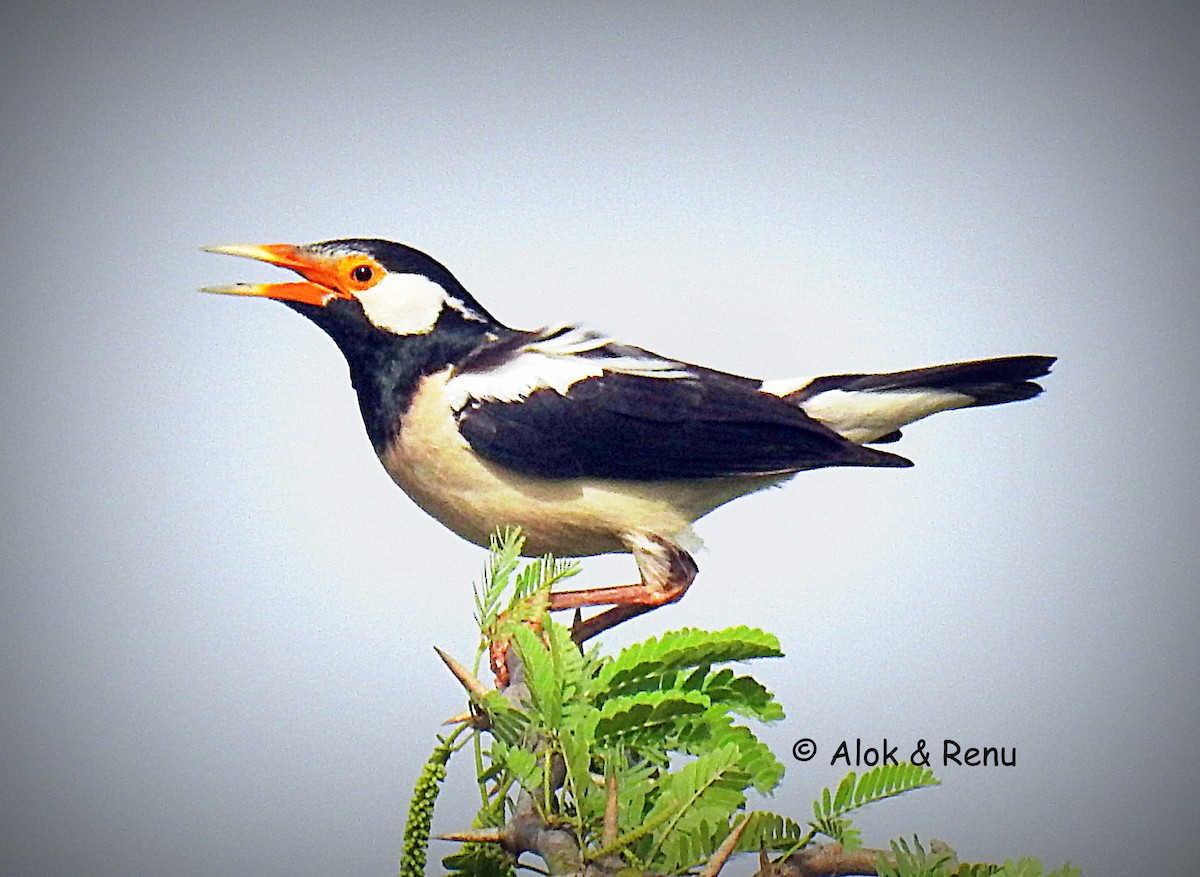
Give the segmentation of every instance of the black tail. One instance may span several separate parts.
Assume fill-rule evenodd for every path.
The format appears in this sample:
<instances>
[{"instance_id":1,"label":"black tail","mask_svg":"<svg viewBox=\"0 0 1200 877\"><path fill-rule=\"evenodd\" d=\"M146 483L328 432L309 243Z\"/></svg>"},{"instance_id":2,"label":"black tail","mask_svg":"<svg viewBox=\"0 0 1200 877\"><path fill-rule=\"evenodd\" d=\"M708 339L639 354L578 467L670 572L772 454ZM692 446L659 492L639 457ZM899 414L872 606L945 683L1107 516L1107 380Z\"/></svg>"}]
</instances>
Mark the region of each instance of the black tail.
<instances>
[{"instance_id":1,"label":"black tail","mask_svg":"<svg viewBox=\"0 0 1200 877\"><path fill-rule=\"evenodd\" d=\"M886 392L919 389L935 389L964 394L974 398L974 406L993 405L1032 398L1042 392L1042 387L1032 380L1048 374L1056 356L1020 355L955 363L882 374L850 374L819 377L785 398L797 403L829 390Z\"/></svg>"},{"instance_id":2,"label":"black tail","mask_svg":"<svg viewBox=\"0 0 1200 877\"><path fill-rule=\"evenodd\" d=\"M955 363L883 374L848 374L819 377L783 397L797 405L844 436L858 443L889 443L901 438L900 427L940 410L993 405L1028 399L1042 393L1042 387L1032 380L1048 373L1056 358L1049 356L1023 355Z\"/></svg>"}]
</instances>

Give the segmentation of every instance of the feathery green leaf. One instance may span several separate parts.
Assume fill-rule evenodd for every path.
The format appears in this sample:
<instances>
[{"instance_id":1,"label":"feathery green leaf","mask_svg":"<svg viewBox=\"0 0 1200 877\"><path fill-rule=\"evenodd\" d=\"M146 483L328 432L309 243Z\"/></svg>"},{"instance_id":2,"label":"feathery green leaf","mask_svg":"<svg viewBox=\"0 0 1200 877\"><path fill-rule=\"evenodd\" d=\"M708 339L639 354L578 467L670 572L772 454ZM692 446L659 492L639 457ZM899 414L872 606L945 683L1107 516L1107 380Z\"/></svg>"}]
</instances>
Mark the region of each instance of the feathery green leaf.
<instances>
[{"instance_id":1,"label":"feathery green leaf","mask_svg":"<svg viewBox=\"0 0 1200 877\"><path fill-rule=\"evenodd\" d=\"M891 842L892 862L882 857L876 866L879 877L949 877L954 855L953 850L927 851L915 836L911 845L904 838Z\"/></svg>"},{"instance_id":2,"label":"feathery green leaf","mask_svg":"<svg viewBox=\"0 0 1200 877\"><path fill-rule=\"evenodd\" d=\"M549 650L541 637L526 625L517 625L512 630L514 646L524 666L524 680L529 690L532 710L536 712L542 726L548 729L557 729L561 723L563 699L562 680L556 672Z\"/></svg>"},{"instance_id":3,"label":"feathery green leaf","mask_svg":"<svg viewBox=\"0 0 1200 877\"><path fill-rule=\"evenodd\" d=\"M510 745L519 745L525 740L529 730L529 717L510 703L500 691L492 690L476 701L478 707L487 715L491 731L496 738Z\"/></svg>"},{"instance_id":4,"label":"feathery green leaf","mask_svg":"<svg viewBox=\"0 0 1200 877\"><path fill-rule=\"evenodd\" d=\"M662 870L674 872L697 864L702 857L712 852L728 832L730 815L745 803L744 791L749 779L739 766L740 752L736 746L724 746L703 756L662 780L660 793L647 819L650 823L665 814L670 815L649 858Z\"/></svg>"},{"instance_id":5,"label":"feathery green leaf","mask_svg":"<svg viewBox=\"0 0 1200 877\"><path fill-rule=\"evenodd\" d=\"M594 735L598 742L610 744L623 737L647 730L662 732L662 725L674 722L682 717L702 714L710 707L710 699L703 694L693 691L643 691L610 699L604 702L599 710L594 729Z\"/></svg>"},{"instance_id":6,"label":"feathery green leaf","mask_svg":"<svg viewBox=\"0 0 1200 877\"><path fill-rule=\"evenodd\" d=\"M741 751L741 767L748 775L754 788L764 794L772 793L784 774L784 768L772 751L749 728L734 723L732 717L726 714L720 705L714 704L706 713L688 722L674 735L666 738L665 743L680 751L698 756L723 746L734 745Z\"/></svg>"},{"instance_id":7,"label":"feathery green leaf","mask_svg":"<svg viewBox=\"0 0 1200 877\"><path fill-rule=\"evenodd\" d=\"M847 812L870 803L917 789L939 784L929 768L905 762L893 765L880 765L857 776L852 770L840 783L835 795L826 787L819 800L814 802L814 815L817 820L841 818Z\"/></svg>"},{"instance_id":8,"label":"feathery green leaf","mask_svg":"<svg viewBox=\"0 0 1200 877\"><path fill-rule=\"evenodd\" d=\"M517 568L525 540L517 528L507 528L502 532L497 532L491 536L489 544L489 558L480 583L475 589L476 618L481 629L490 629L499 615L501 601L512 574Z\"/></svg>"},{"instance_id":9,"label":"feathery green leaf","mask_svg":"<svg viewBox=\"0 0 1200 877\"><path fill-rule=\"evenodd\" d=\"M497 844L472 842L464 844L458 852L444 857L442 863L449 877L512 877L515 873L515 859Z\"/></svg>"},{"instance_id":10,"label":"feathery green leaf","mask_svg":"<svg viewBox=\"0 0 1200 877\"><path fill-rule=\"evenodd\" d=\"M793 820L768 811L754 811L748 815L748 823L734 850L741 852L774 851L789 849L794 846L803 834L801 826Z\"/></svg>"},{"instance_id":11,"label":"feathery green leaf","mask_svg":"<svg viewBox=\"0 0 1200 877\"><path fill-rule=\"evenodd\" d=\"M706 631L689 628L671 632L627 647L615 658L601 668L592 689L599 696L609 696L620 692L622 688L645 686L648 680L660 680L667 674L688 668L757 658L782 656L778 640L773 634L742 626L720 631Z\"/></svg>"},{"instance_id":12,"label":"feathery green leaf","mask_svg":"<svg viewBox=\"0 0 1200 877\"><path fill-rule=\"evenodd\" d=\"M708 696L713 703L720 703L726 710L748 718L753 718L763 722L772 722L784 718L784 712L772 693L756 680L749 676L735 676L730 668L723 668L701 680L699 689Z\"/></svg>"}]
</instances>

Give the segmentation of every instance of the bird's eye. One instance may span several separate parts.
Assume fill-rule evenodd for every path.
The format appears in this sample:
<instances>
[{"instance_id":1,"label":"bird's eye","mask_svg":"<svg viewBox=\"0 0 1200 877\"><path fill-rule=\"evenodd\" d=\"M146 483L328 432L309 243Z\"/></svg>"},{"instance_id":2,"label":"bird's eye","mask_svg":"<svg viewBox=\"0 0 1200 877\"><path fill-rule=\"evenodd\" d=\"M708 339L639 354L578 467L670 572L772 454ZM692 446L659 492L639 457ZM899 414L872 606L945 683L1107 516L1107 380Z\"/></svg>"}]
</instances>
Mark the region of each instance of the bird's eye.
<instances>
[{"instance_id":1,"label":"bird's eye","mask_svg":"<svg viewBox=\"0 0 1200 877\"><path fill-rule=\"evenodd\" d=\"M343 288L350 294L355 295L373 287L386 275L386 270L369 256L364 254L352 254L337 265L337 273Z\"/></svg>"}]
</instances>

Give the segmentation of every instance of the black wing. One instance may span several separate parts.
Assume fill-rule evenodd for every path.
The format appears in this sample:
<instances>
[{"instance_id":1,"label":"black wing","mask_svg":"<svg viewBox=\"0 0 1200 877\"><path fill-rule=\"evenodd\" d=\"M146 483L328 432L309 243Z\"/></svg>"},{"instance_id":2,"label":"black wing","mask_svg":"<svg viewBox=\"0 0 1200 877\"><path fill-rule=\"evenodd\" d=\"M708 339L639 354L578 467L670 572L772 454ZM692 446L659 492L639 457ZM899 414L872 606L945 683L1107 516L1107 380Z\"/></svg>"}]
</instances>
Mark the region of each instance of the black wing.
<instances>
[{"instance_id":1,"label":"black wing","mask_svg":"<svg viewBox=\"0 0 1200 877\"><path fill-rule=\"evenodd\" d=\"M910 466L906 458L853 444L781 399L758 391L756 381L690 367L695 377L658 377L610 372L574 383L565 395L551 389L539 388L518 402L470 399L458 415L459 429L475 451L483 457L524 473L559 478L582 476L634 480L669 480L728 476L781 474L827 466Z\"/></svg>"}]
</instances>

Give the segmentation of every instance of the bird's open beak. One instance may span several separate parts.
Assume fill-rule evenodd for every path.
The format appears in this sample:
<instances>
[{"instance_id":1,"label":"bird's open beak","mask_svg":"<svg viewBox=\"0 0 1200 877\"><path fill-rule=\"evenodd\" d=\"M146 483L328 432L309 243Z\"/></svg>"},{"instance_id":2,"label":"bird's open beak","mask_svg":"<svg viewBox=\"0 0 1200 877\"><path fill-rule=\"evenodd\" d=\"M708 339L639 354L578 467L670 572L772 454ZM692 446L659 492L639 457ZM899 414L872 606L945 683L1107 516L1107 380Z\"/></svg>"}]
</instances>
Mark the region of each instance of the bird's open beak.
<instances>
[{"instance_id":1,"label":"bird's open beak","mask_svg":"<svg viewBox=\"0 0 1200 877\"><path fill-rule=\"evenodd\" d=\"M338 288L334 266L327 258L303 248L288 244L234 244L205 247L205 251L254 259L293 270L305 277L307 282L265 283L239 283L227 285L202 287L202 291L214 293L265 297L282 301L291 301L320 306L326 305L331 298L349 297Z\"/></svg>"}]
</instances>

